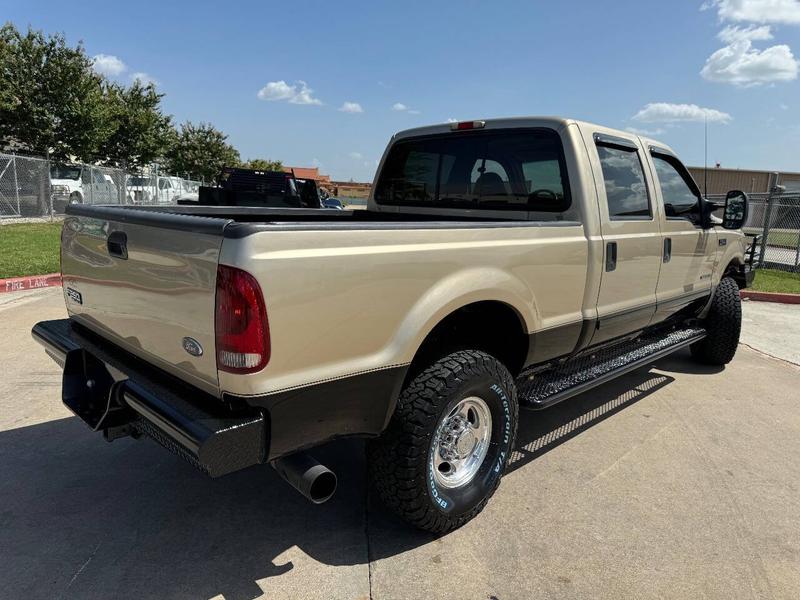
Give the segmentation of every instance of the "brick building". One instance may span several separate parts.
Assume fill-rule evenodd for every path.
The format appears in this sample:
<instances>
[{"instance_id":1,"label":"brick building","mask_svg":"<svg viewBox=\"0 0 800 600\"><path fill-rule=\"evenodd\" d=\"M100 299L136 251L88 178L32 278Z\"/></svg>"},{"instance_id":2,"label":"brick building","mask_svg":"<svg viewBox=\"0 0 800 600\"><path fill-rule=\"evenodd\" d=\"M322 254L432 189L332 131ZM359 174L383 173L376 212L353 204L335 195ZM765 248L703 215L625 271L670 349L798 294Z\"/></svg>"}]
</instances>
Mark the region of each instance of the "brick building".
<instances>
[{"instance_id":1,"label":"brick building","mask_svg":"<svg viewBox=\"0 0 800 600\"><path fill-rule=\"evenodd\" d=\"M283 171L287 173L293 173L297 179L312 179L316 181L320 184L330 184L330 176L321 174L320 175L318 167L300 167L284 166Z\"/></svg>"}]
</instances>

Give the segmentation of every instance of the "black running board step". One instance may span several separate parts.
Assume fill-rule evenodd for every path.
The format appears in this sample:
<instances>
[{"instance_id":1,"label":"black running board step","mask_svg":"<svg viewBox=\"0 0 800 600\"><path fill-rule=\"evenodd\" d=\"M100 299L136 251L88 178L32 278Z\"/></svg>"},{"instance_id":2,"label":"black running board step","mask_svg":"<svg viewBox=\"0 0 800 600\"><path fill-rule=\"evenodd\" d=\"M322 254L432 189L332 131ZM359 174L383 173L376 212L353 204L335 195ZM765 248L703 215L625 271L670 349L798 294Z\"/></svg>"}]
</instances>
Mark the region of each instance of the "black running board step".
<instances>
[{"instance_id":1,"label":"black running board step","mask_svg":"<svg viewBox=\"0 0 800 600\"><path fill-rule=\"evenodd\" d=\"M694 327L687 327L666 332L659 336L649 336L622 342L597 349L590 349L550 369L536 372L532 370L523 371L516 380L521 406L536 410L545 408L638 368L649 364L673 352L703 339L706 335L705 329Z\"/></svg>"}]
</instances>

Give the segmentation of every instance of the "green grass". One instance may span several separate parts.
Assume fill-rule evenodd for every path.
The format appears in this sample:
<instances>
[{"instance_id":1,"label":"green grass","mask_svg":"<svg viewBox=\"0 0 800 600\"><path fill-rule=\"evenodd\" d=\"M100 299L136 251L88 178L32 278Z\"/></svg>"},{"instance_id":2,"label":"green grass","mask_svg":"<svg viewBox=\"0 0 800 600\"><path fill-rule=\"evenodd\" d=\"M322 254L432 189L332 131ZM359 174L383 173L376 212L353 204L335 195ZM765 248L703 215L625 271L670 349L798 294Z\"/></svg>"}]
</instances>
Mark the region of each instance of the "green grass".
<instances>
[{"instance_id":1,"label":"green grass","mask_svg":"<svg viewBox=\"0 0 800 600\"><path fill-rule=\"evenodd\" d=\"M21 224L0 225L0 278L30 275L38 275L60 271L59 249L60 241L61 222L51 223Z\"/></svg>"},{"instance_id":2,"label":"green grass","mask_svg":"<svg viewBox=\"0 0 800 600\"><path fill-rule=\"evenodd\" d=\"M800 274L770 269L760 269L756 271L755 279L751 289L758 291L772 292L793 293L800 293Z\"/></svg>"},{"instance_id":3,"label":"green grass","mask_svg":"<svg viewBox=\"0 0 800 600\"><path fill-rule=\"evenodd\" d=\"M778 246L790 248L797 248L800 234L798 231L784 230L771 230L768 235L768 245L773 246ZM760 235L762 234L762 230L747 228L745 233L754 233Z\"/></svg>"}]
</instances>

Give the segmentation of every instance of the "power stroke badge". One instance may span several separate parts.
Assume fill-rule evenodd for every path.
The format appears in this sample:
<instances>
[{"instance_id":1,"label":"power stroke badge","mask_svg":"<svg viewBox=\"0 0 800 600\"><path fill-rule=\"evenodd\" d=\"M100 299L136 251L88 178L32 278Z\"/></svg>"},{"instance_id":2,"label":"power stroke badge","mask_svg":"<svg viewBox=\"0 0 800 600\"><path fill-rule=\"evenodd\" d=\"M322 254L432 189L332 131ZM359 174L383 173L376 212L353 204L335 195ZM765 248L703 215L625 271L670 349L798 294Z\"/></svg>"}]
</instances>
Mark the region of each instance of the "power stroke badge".
<instances>
[{"instance_id":1,"label":"power stroke badge","mask_svg":"<svg viewBox=\"0 0 800 600\"><path fill-rule=\"evenodd\" d=\"M82 297L81 293L74 289L69 287L67 287L65 291L68 298L74 302L78 304L82 304Z\"/></svg>"}]
</instances>

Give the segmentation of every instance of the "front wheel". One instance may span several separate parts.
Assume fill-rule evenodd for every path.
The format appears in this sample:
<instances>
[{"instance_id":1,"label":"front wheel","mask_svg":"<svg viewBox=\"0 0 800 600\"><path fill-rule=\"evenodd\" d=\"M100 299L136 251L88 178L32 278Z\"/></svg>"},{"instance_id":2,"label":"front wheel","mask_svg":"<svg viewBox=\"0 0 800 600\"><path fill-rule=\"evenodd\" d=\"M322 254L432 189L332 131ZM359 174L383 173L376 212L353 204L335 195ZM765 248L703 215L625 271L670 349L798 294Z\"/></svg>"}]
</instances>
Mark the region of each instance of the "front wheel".
<instances>
[{"instance_id":1,"label":"front wheel","mask_svg":"<svg viewBox=\"0 0 800 600\"><path fill-rule=\"evenodd\" d=\"M732 277L723 278L715 291L708 314L703 323L707 332L707 337L691 346L692 356L701 363L721 366L730 362L733 358L737 349L740 335L742 314L739 290L736 282Z\"/></svg>"},{"instance_id":2,"label":"front wheel","mask_svg":"<svg viewBox=\"0 0 800 600\"><path fill-rule=\"evenodd\" d=\"M474 350L464 350L449 355L432 364L410 382L402 392L390 424L382 436L368 445L368 458L372 480L384 503L408 523L425 530L441 533L456 529L480 513L498 486L510 456L517 430L518 402L513 378L503 364L488 354Z\"/></svg>"}]
</instances>

